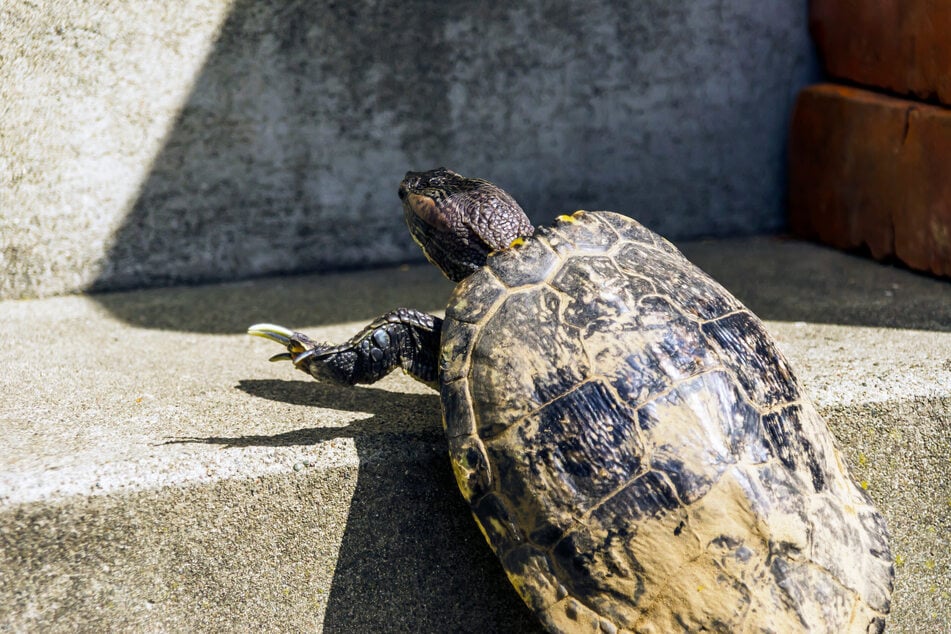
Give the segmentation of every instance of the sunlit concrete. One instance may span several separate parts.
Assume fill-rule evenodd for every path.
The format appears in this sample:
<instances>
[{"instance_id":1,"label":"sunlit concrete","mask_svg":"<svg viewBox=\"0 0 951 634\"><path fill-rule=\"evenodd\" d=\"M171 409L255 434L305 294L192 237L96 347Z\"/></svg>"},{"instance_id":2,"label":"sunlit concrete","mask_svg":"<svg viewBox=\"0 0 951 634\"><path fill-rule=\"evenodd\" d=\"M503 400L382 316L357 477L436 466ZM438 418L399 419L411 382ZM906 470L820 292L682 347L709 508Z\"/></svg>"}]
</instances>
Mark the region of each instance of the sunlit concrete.
<instances>
[{"instance_id":1,"label":"sunlit concrete","mask_svg":"<svg viewBox=\"0 0 951 634\"><path fill-rule=\"evenodd\" d=\"M435 393L397 373L374 387L343 389L317 384L284 363L267 363L275 345L241 334L246 325L263 320L284 323L330 341L340 341L376 315L401 304L438 312L452 287L430 266L268 279L236 284L0 303L0 433L4 447L0 459L0 629L266 630L339 631L530 631L534 626L472 521L450 472ZM951 546L951 461L951 292L949 284L807 244L770 239L736 239L683 245L684 250L764 318L833 431L857 478L884 510L898 571L890 632L942 631L951 625Z\"/></svg>"}]
</instances>

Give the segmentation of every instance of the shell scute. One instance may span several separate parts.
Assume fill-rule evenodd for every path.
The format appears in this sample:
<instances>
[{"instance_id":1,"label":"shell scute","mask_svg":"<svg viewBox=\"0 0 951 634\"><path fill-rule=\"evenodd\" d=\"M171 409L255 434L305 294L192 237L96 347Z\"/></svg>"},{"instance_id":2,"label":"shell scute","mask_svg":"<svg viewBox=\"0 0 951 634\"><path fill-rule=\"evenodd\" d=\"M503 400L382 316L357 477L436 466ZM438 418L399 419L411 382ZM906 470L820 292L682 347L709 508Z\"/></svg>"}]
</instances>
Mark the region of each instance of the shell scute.
<instances>
[{"instance_id":1,"label":"shell scute","mask_svg":"<svg viewBox=\"0 0 951 634\"><path fill-rule=\"evenodd\" d=\"M563 589L558 580L558 576L553 567L551 558L542 550L532 544L523 544L504 553L501 558L504 566L517 591L530 608L538 612L542 612L562 598Z\"/></svg>"},{"instance_id":2,"label":"shell scute","mask_svg":"<svg viewBox=\"0 0 951 634\"><path fill-rule=\"evenodd\" d=\"M735 428L736 417L733 386L725 372L710 372L682 382L668 394L642 406L639 424L651 449L651 466L665 473L675 485L679 497L684 503L689 504L705 495L729 466L737 462L738 457L733 448L734 444L749 445L748 439L740 437L747 428Z\"/></svg>"},{"instance_id":3,"label":"shell scute","mask_svg":"<svg viewBox=\"0 0 951 634\"><path fill-rule=\"evenodd\" d=\"M451 382L445 382L441 388L441 397L443 408L443 426L448 439L475 434L476 426L468 383L465 379L458 379Z\"/></svg>"},{"instance_id":4,"label":"shell scute","mask_svg":"<svg viewBox=\"0 0 951 634\"><path fill-rule=\"evenodd\" d=\"M616 232L597 219L601 215L580 210L565 219L560 218L550 227L545 228L541 234L557 253L564 254L582 251L595 252L603 252L608 250L617 242L619 238Z\"/></svg>"},{"instance_id":5,"label":"shell scute","mask_svg":"<svg viewBox=\"0 0 951 634\"><path fill-rule=\"evenodd\" d=\"M623 401L631 403L645 403L671 388L676 382L718 367L720 361L711 352L697 323L681 315L666 301L660 298L652 297L637 303L637 311L629 322L614 324L607 322L593 325L582 340L592 362L593 372L607 377Z\"/></svg>"},{"instance_id":6,"label":"shell scute","mask_svg":"<svg viewBox=\"0 0 951 634\"><path fill-rule=\"evenodd\" d=\"M773 452L787 469L801 472L808 477L814 491L818 493L827 486L827 477L818 455L817 450L808 436L804 435L801 420L803 413L802 407L798 404L785 407L778 411L769 413L763 417L763 424Z\"/></svg>"},{"instance_id":7,"label":"shell scute","mask_svg":"<svg viewBox=\"0 0 951 634\"><path fill-rule=\"evenodd\" d=\"M554 548L553 555L558 567L567 573L565 583L571 594L624 627L631 628L649 610L652 600L687 563L702 554L701 546L691 531L677 530L687 519L687 510L678 503L670 508L648 508L651 497L671 500L669 486L659 474L647 473L625 488L625 494L613 497L600 506ZM639 521L622 523L619 510L643 508L647 514Z\"/></svg>"},{"instance_id":8,"label":"shell scute","mask_svg":"<svg viewBox=\"0 0 951 634\"><path fill-rule=\"evenodd\" d=\"M636 478L592 511L590 516L604 528L614 523L619 534L632 533L630 527L620 522L620 518L632 518L635 522L658 517L680 507L681 503L668 479L667 480L660 471L650 470Z\"/></svg>"},{"instance_id":9,"label":"shell scute","mask_svg":"<svg viewBox=\"0 0 951 634\"><path fill-rule=\"evenodd\" d=\"M522 244L504 253L504 257L498 257L502 253L490 255L487 265L500 280L506 285L513 288L537 283L543 281L560 262L553 250L545 243L539 240L527 240Z\"/></svg>"},{"instance_id":10,"label":"shell scute","mask_svg":"<svg viewBox=\"0 0 951 634\"><path fill-rule=\"evenodd\" d=\"M516 421L584 381L589 375L585 356L576 333L570 328L565 327L560 317L561 303L558 293L549 288L541 288L532 292L512 293L488 320L471 348L470 387L480 436L490 438L500 433Z\"/></svg>"},{"instance_id":11,"label":"shell scute","mask_svg":"<svg viewBox=\"0 0 951 634\"><path fill-rule=\"evenodd\" d=\"M474 500L472 505L473 513L488 541L497 547L497 551L501 556L527 542L525 533L516 515L509 507L506 499L495 493L491 492Z\"/></svg>"},{"instance_id":12,"label":"shell scute","mask_svg":"<svg viewBox=\"0 0 951 634\"><path fill-rule=\"evenodd\" d=\"M764 408L772 408L798 400L801 396L799 387L786 361L760 321L748 312L742 311L702 324L704 334L725 365L733 371L746 392L754 403Z\"/></svg>"},{"instance_id":13,"label":"shell scute","mask_svg":"<svg viewBox=\"0 0 951 634\"><path fill-rule=\"evenodd\" d=\"M614 324L629 322L636 317L632 310L640 296L653 292L653 285L647 280L635 279L629 280L622 276L611 258L604 256L576 256L568 259L550 283L553 288L565 294L567 301L563 315L564 322L582 331L598 327L609 328Z\"/></svg>"},{"instance_id":14,"label":"shell scute","mask_svg":"<svg viewBox=\"0 0 951 634\"><path fill-rule=\"evenodd\" d=\"M872 609L885 613L889 610L890 604L892 565L890 557L882 559L881 552L889 550L880 530L867 530L881 528L877 521L870 524L868 516L873 510L868 507L856 511L842 506L837 499L824 494L811 500L810 516L814 534L823 536L812 541L810 557L816 564L833 573L838 582L863 598ZM863 561L861 568L855 565L855 561Z\"/></svg>"},{"instance_id":15,"label":"shell scute","mask_svg":"<svg viewBox=\"0 0 951 634\"><path fill-rule=\"evenodd\" d=\"M710 320L743 308L741 304L720 285L707 275L692 265L675 250L662 253L637 243L627 243L618 249L615 256L618 267L627 273L651 280L655 287L658 295L668 298L690 317L700 320Z\"/></svg>"},{"instance_id":16,"label":"shell scute","mask_svg":"<svg viewBox=\"0 0 951 634\"><path fill-rule=\"evenodd\" d=\"M493 467L490 463L483 444L478 437L472 435L448 438L452 468L459 488L465 499L471 503L479 499L492 489L493 481Z\"/></svg>"},{"instance_id":17,"label":"shell scute","mask_svg":"<svg viewBox=\"0 0 951 634\"><path fill-rule=\"evenodd\" d=\"M632 218L621 214L610 212L587 213L589 218L595 219L604 226L608 227L619 236L619 241L628 241L670 252L679 253L673 245Z\"/></svg>"},{"instance_id":18,"label":"shell scute","mask_svg":"<svg viewBox=\"0 0 951 634\"><path fill-rule=\"evenodd\" d=\"M497 278L486 270L482 269L474 273L457 285L450 298L446 313L446 319L455 322L474 324L478 323L492 310L495 305L508 291L504 284Z\"/></svg>"},{"instance_id":19,"label":"shell scute","mask_svg":"<svg viewBox=\"0 0 951 634\"><path fill-rule=\"evenodd\" d=\"M530 531L555 527L563 531L568 529L577 517L596 505L614 490L638 475L642 469L640 460L645 450L635 427L629 423L634 414L618 402L600 382L588 382L546 405L521 421L504 435L486 442L490 459L499 464L500 487L518 501L519 521ZM518 492L532 493L519 498Z\"/></svg>"},{"instance_id":20,"label":"shell scute","mask_svg":"<svg viewBox=\"0 0 951 634\"><path fill-rule=\"evenodd\" d=\"M475 325L461 322L454 328L454 337L443 342L440 357L440 374L442 382L452 382L466 377L469 370L469 350L478 331Z\"/></svg>"}]
</instances>

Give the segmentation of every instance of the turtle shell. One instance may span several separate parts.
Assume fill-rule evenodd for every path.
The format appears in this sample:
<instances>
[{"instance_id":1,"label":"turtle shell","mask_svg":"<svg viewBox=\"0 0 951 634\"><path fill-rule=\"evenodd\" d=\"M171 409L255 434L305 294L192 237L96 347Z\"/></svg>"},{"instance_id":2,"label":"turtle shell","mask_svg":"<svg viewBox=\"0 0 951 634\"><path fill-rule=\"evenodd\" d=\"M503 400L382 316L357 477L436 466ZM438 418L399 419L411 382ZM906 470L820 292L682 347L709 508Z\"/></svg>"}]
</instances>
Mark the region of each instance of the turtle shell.
<instances>
[{"instance_id":1,"label":"turtle shell","mask_svg":"<svg viewBox=\"0 0 951 634\"><path fill-rule=\"evenodd\" d=\"M889 606L893 572L884 519L850 476L830 434L759 319L666 241L626 216L607 212L576 212L512 248L490 256L487 265L458 285L448 305L442 338L441 376L444 423L457 482L486 538L522 598L552 632L791 631L881 631Z\"/></svg>"}]
</instances>

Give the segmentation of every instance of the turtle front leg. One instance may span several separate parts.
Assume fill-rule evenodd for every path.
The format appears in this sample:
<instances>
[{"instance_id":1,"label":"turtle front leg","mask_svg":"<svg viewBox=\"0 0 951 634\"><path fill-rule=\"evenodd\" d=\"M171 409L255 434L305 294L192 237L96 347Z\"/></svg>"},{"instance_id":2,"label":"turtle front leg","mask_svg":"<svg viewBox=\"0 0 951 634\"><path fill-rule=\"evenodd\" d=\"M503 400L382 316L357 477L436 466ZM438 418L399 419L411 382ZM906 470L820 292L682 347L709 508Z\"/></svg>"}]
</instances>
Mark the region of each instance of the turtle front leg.
<instances>
[{"instance_id":1,"label":"turtle front leg","mask_svg":"<svg viewBox=\"0 0 951 634\"><path fill-rule=\"evenodd\" d=\"M438 385L438 363L442 320L426 313L412 309L400 308L379 317L346 342L338 345L317 342L301 333L271 324L257 324L248 328L248 334L265 338L284 345L288 351L271 357L271 361L290 360L299 369L319 380L345 385L367 384L376 382L398 366L414 378L436 389Z\"/></svg>"}]
</instances>

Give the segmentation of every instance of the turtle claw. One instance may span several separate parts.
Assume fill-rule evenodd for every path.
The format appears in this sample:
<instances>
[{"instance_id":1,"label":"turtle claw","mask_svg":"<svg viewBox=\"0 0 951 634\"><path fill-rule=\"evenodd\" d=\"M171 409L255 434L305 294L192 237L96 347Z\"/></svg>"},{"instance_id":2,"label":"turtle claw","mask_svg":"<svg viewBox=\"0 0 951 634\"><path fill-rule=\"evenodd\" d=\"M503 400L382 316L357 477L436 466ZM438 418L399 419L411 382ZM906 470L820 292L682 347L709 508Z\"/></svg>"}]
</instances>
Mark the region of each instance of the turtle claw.
<instances>
[{"instance_id":1,"label":"turtle claw","mask_svg":"<svg viewBox=\"0 0 951 634\"><path fill-rule=\"evenodd\" d=\"M261 337L277 343L285 347L287 351L271 356L269 361L273 362L286 361L292 361L296 367L300 368L300 363L313 355L315 350L322 347L303 334L275 324L263 323L252 325L247 331L249 335Z\"/></svg>"},{"instance_id":2,"label":"turtle claw","mask_svg":"<svg viewBox=\"0 0 951 634\"><path fill-rule=\"evenodd\" d=\"M285 346L289 346L295 333L291 330L278 325L266 323L259 323L248 328L247 334L260 337L265 338Z\"/></svg>"}]
</instances>

